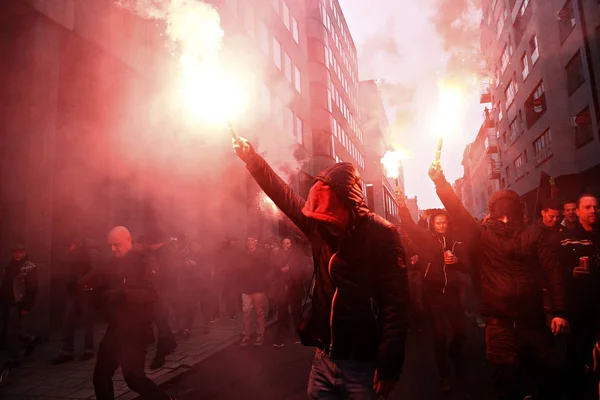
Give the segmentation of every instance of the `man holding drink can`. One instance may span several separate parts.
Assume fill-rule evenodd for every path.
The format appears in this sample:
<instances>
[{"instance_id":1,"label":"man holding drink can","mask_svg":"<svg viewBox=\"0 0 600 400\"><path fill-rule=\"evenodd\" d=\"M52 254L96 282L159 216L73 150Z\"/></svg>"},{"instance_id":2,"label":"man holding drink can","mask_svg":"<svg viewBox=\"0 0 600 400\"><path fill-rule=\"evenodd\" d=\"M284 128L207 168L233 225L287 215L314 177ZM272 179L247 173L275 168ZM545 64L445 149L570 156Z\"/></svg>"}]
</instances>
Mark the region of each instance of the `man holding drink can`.
<instances>
[{"instance_id":1,"label":"man holding drink can","mask_svg":"<svg viewBox=\"0 0 600 400\"><path fill-rule=\"evenodd\" d=\"M567 372L566 381L568 386L564 389L574 398L581 398L597 389L597 385L586 374L593 366L592 354L596 340L597 333L600 329L599 319L600 299L600 235L597 228L598 200L594 195L584 194L578 198L576 212L579 219L574 229L565 230L560 241L562 265L567 269L568 275L569 313L571 324L571 333L569 337L567 349Z\"/></svg>"}]
</instances>

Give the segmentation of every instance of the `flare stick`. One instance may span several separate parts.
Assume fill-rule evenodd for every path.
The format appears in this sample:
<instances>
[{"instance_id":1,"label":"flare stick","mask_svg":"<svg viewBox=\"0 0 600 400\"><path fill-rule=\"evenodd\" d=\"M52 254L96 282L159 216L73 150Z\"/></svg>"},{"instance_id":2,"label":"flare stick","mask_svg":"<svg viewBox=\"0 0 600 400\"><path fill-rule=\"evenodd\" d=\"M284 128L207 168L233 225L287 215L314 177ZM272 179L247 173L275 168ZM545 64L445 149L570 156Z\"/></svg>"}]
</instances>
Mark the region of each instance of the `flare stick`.
<instances>
[{"instance_id":1,"label":"flare stick","mask_svg":"<svg viewBox=\"0 0 600 400\"><path fill-rule=\"evenodd\" d=\"M240 138L236 131L235 130L231 122L229 121L227 121L227 123L228 127L233 139L236 141Z\"/></svg>"},{"instance_id":2,"label":"flare stick","mask_svg":"<svg viewBox=\"0 0 600 400\"><path fill-rule=\"evenodd\" d=\"M443 136L440 136L438 143L438 144L435 157L435 163L438 164L440 163L442 147L443 145Z\"/></svg>"}]
</instances>

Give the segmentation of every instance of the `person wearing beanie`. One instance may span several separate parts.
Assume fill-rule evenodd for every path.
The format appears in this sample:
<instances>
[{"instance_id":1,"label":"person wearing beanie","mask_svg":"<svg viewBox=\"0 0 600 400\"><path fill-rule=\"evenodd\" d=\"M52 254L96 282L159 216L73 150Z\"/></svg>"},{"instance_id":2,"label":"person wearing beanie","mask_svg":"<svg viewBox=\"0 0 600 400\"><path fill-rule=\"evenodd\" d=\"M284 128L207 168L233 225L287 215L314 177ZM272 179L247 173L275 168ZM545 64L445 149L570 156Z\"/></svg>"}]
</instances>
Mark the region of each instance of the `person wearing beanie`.
<instances>
[{"instance_id":1,"label":"person wearing beanie","mask_svg":"<svg viewBox=\"0 0 600 400\"><path fill-rule=\"evenodd\" d=\"M503 189L493 193L488 204L490 216L487 222L478 225L467 211L446 179L439 163L433 163L428 173L436 187L437 193L456 227L457 233L469 248L474 250L473 267L477 268L481 281L482 313L486 318L486 354L488 362L493 366L494 387L500 399L522 399L531 394L531 385L542 399L557 399L561 397L557 362L552 334L557 335L567 332L569 326L566 320L566 284L558 258L558 251L551 244L545 232L535 225L524 225L524 207L516 191ZM544 309L544 288L549 292L549 310ZM550 312L550 326L548 326L546 312Z\"/></svg>"},{"instance_id":2,"label":"person wearing beanie","mask_svg":"<svg viewBox=\"0 0 600 400\"><path fill-rule=\"evenodd\" d=\"M433 329L433 344L442 392L451 392L451 367L449 361L458 367L462 347L466 337L465 311L461 299L461 280L458 272L468 272L467 252L462 242L457 240L450 223L449 215L443 210L432 210L428 213L430 222L429 228L425 229L414 222L406 205L402 194L398 193L396 197L402 232L408 235L416 249L419 260L424 269L421 274L424 304Z\"/></svg>"},{"instance_id":3,"label":"person wearing beanie","mask_svg":"<svg viewBox=\"0 0 600 400\"><path fill-rule=\"evenodd\" d=\"M360 177L356 168L351 163L336 163L324 169L316 178L306 201L294 192L255 151L246 139L238 138L233 143L235 152L245 163L250 173L265 193L302 232L311 243L314 262L314 286L311 309L302 310L302 320L297 328L302 344L317 348L312 364L307 392L310 399L374 398L387 398L399 379L404 360L406 332L408 327L409 297L404 253L399 234L394 225L373 213L366 207Z\"/></svg>"}]
</instances>

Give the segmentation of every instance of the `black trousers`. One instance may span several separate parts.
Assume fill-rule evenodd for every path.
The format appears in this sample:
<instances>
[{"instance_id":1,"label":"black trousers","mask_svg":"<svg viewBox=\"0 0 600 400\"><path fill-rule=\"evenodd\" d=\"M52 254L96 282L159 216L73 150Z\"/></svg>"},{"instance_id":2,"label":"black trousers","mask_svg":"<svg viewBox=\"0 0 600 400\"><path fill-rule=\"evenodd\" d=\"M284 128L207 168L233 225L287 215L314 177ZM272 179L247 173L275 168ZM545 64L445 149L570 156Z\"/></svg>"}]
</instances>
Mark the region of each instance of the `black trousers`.
<instances>
[{"instance_id":1,"label":"black trousers","mask_svg":"<svg viewBox=\"0 0 600 400\"><path fill-rule=\"evenodd\" d=\"M182 298L178 307L177 316L177 328L191 330L195 317L195 315L199 307L202 314L204 326L208 326L210 318L211 307L210 302L212 296L207 290L199 287L197 287L197 291L189 290L182 294Z\"/></svg>"},{"instance_id":2,"label":"black trousers","mask_svg":"<svg viewBox=\"0 0 600 400\"><path fill-rule=\"evenodd\" d=\"M22 313L22 306L18 303L13 303L5 304L0 303L0 342L5 345L7 351L8 361L10 363L18 362L19 358L19 350L21 342L30 342L35 339L33 336L29 335L22 331L22 322L23 318Z\"/></svg>"},{"instance_id":3,"label":"black trousers","mask_svg":"<svg viewBox=\"0 0 600 400\"><path fill-rule=\"evenodd\" d=\"M154 323L157 329L158 334L157 345L157 354L161 354L164 355L176 347L177 343L169 322L170 312L170 305L167 299L160 298L155 306L154 319Z\"/></svg>"},{"instance_id":4,"label":"black trousers","mask_svg":"<svg viewBox=\"0 0 600 400\"><path fill-rule=\"evenodd\" d=\"M455 359L459 356L466 338L466 326L464 310L461 301L459 291L452 291L445 293L425 289L424 294L424 298L425 308L433 329L434 341L434 348L438 372L441 378L445 378L450 377L451 373L450 359Z\"/></svg>"},{"instance_id":5,"label":"black trousers","mask_svg":"<svg viewBox=\"0 0 600 400\"><path fill-rule=\"evenodd\" d=\"M229 318L234 318L240 308L241 294L238 289L236 285L233 285L224 283L219 287L215 290L214 294L213 301L211 301L213 310L211 317L214 318L220 318L220 308L219 293L222 301L225 303L226 313Z\"/></svg>"},{"instance_id":6,"label":"black trousers","mask_svg":"<svg viewBox=\"0 0 600 400\"><path fill-rule=\"evenodd\" d=\"M596 337L596 331L593 317L586 319L573 320L570 332L567 337L565 393L569 399L598 399L598 390L597 377L593 377L591 371L593 367L593 360L592 353L595 345ZM591 367L589 371L587 367Z\"/></svg>"},{"instance_id":7,"label":"black trousers","mask_svg":"<svg viewBox=\"0 0 600 400\"><path fill-rule=\"evenodd\" d=\"M63 353L68 354L74 354L75 332L78 326L82 325L84 334L84 345L86 351L93 351L94 323L92 310L89 303L89 296L86 294L82 295L70 295L67 299L64 320Z\"/></svg>"},{"instance_id":8,"label":"black trousers","mask_svg":"<svg viewBox=\"0 0 600 400\"><path fill-rule=\"evenodd\" d=\"M277 307L278 311L277 328L277 335L280 336L289 331L289 317L290 309L294 324L299 324L301 316L302 302L304 294L302 285L299 283L292 282L294 283L289 283L281 289L278 295ZM295 332L295 326L291 329Z\"/></svg>"},{"instance_id":9,"label":"black trousers","mask_svg":"<svg viewBox=\"0 0 600 400\"><path fill-rule=\"evenodd\" d=\"M125 381L129 388L139 394L143 399L154 400L169 400L170 398L151 380L144 374L146 351L150 336L151 324L128 325L125 329L120 329L114 326L109 325L104 336L99 345L97 358L93 376L94 389L97 400L114 400L113 376L116 370L121 367Z\"/></svg>"},{"instance_id":10,"label":"black trousers","mask_svg":"<svg viewBox=\"0 0 600 400\"><path fill-rule=\"evenodd\" d=\"M559 366L552 334L548 328L542 324L538 326L521 327L513 322L488 318L486 332L486 357L493 367L493 380L495 390L500 400L521 400L528 395L533 395L542 400L561 399L561 387L559 377Z\"/></svg>"}]
</instances>

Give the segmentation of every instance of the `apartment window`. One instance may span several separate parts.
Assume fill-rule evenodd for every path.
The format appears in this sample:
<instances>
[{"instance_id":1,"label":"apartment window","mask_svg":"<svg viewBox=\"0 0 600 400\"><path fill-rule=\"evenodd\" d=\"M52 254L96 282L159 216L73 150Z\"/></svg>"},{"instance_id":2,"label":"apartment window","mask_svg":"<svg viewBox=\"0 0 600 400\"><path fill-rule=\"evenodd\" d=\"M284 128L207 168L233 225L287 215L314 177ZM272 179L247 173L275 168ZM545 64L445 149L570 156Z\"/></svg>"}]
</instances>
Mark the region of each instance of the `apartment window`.
<instances>
[{"instance_id":1,"label":"apartment window","mask_svg":"<svg viewBox=\"0 0 600 400\"><path fill-rule=\"evenodd\" d=\"M542 80L538 85L525 101L527 128L531 128L534 123L544 114L547 108L544 87Z\"/></svg>"},{"instance_id":2,"label":"apartment window","mask_svg":"<svg viewBox=\"0 0 600 400\"><path fill-rule=\"evenodd\" d=\"M332 94L330 89L327 89L327 102L328 110L331 114L332 112Z\"/></svg>"},{"instance_id":3,"label":"apartment window","mask_svg":"<svg viewBox=\"0 0 600 400\"><path fill-rule=\"evenodd\" d=\"M522 75L523 81L525 81L529 74L529 63L527 53L526 51L521 58L521 63Z\"/></svg>"},{"instance_id":4,"label":"apartment window","mask_svg":"<svg viewBox=\"0 0 600 400\"><path fill-rule=\"evenodd\" d=\"M276 97L274 97L272 101L272 115L274 120L278 126L284 127L284 123L283 108L282 102Z\"/></svg>"},{"instance_id":5,"label":"apartment window","mask_svg":"<svg viewBox=\"0 0 600 400\"><path fill-rule=\"evenodd\" d=\"M552 157L551 140L551 133L550 129L546 129L533 143L535 162L537 166L541 164L547 160Z\"/></svg>"},{"instance_id":6,"label":"apartment window","mask_svg":"<svg viewBox=\"0 0 600 400\"><path fill-rule=\"evenodd\" d=\"M261 86L261 91L260 95L261 101L264 106L266 114L271 112L271 93L269 88L264 82Z\"/></svg>"},{"instance_id":7,"label":"apartment window","mask_svg":"<svg viewBox=\"0 0 600 400\"><path fill-rule=\"evenodd\" d=\"M289 8L284 0L282 3L282 16L283 22L287 29L290 30L290 13Z\"/></svg>"},{"instance_id":8,"label":"apartment window","mask_svg":"<svg viewBox=\"0 0 600 400\"><path fill-rule=\"evenodd\" d=\"M518 119L515 115L515 117L510 124L509 128L510 128L511 135L510 137L511 143L515 141L520 134L520 124Z\"/></svg>"},{"instance_id":9,"label":"apartment window","mask_svg":"<svg viewBox=\"0 0 600 400\"><path fill-rule=\"evenodd\" d=\"M283 114L283 125L284 129L288 131L292 137L294 134L294 121L295 123L294 115L291 109L290 109L286 107Z\"/></svg>"},{"instance_id":10,"label":"apartment window","mask_svg":"<svg viewBox=\"0 0 600 400\"><path fill-rule=\"evenodd\" d=\"M508 48L508 46L505 46L502 54L501 63L501 73L504 73L505 70L508 65L510 60L510 56Z\"/></svg>"},{"instance_id":11,"label":"apartment window","mask_svg":"<svg viewBox=\"0 0 600 400\"><path fill-rule=\"evenodd\" d=\"M570 95L575 92L581 85L585 81L583 70L583 64L581 55L579 50L575 55L568 63L565 68L567 76L567 84L569 96Z\"/></svg>"},{"instance_id":12,"label":"apartment window","mask_svg":"<svg viewBox=\"0 0 600 400\"><path fill-rule=\"evenodd\" d=\"M268 29L266 25L263 21L260 21L259 26L259 33L258 31L259 36L260 46L264 53L268 55L269 53L269 33Z\"/></svg>"},{"instance_id":13,"label":"apartment window","mask_svg":"<svg viewBox=\"0 0 600 400\"><path fill-rule=\"evenodd\" d=\"M522 155L519 155L513 162L514 167L515 171L515 177L517 180L525 176L525 172L526 164Z\"/></svg>"},{"instance_id":14,"label":"apartment window","mask_svg":"<svg viewBox=\"0 0 600 400\"><path fill-rule=\"evenodd\" d=\"M300 70L296 65L294 68L294 84L296 89L298 93L301 93L302 92L301 87L301 74Z\"/></svg>"},{"instance_id":15,"label":"apartment window","mask_svg":"<svg viewBox=\"0 0 600 400\"><path fill-rule=\"evenodd\" d=\"M291 83L292 83L292 64L290 56L286 53L284 53L284 74L287 80Z\"/></svg>"},{"instance_id":16,"label":"apartment window","mask_svg":"<svg viewBox=\"0 0 600 400\"><path fill-rule=\"evenodd\" d=\"M576 148L579 148L583 146L592 141L594 137L593 132L591 116L589 107L587 107L571 119L574 127L575 133L575 140Z\"/></svg>"},{"instance_id":17,"label":"apartment window","mask_svg":"<svg viewBox=\"0 0 600 400\"><path fill-rule=\"evenodd\" d=\"M556 16L558 21L559 27L559 32L560 44L564 43L570 34L573 30L576 23L575 19L572 5L571 0L568 0L561 9L557 12Z\"/></svg>"},{"instance_id":18,"label":"apartment window","mask_svg":"<svg viewBox=\"0 0 600 400\"><path fill-rule=\"evenodd\" d=\"M506 109L507 107L507 110L514 100L516 93L516 87L515 80L511 79L508 84L506 90L505 88L506 104Z\"/></svg>"},{"instance_id":19,"label":"apartment window","mask_svg":"<svg viewBox=\"0 0 600 400\"><path fill-rule=\"evenodd\" d=\"M539 58L539 49L538 44L537 37L535 34L530 41L529 43L531 52L531 57L532 67L536 63Z\"/></svg>"},{"instance_id":20,"label":"apartment window","mask_svg":"<svg viewBox=\"0 0 600 400\"><path fill-rule=\"evenodd\" d=\"M297 20L293 17L292 18L292 31L294 40L298 45L299 43L299 29Z\"/></svg>"},{"instance_id":21,"label":"apartment window","mask_svg":"<svg viewBox=\"0 0 600 400\"><path fill-rule=\"evenodd\" d=\"M498 40L501 35L504 27L504 23L505 19L503 18L503 14L500 14L496 23L497 29L497 38Z\"/></svg>"},{"instance_id":22,"label":"apartment window","mask_svg":"<svg viewBox=\"0 0 600 400\"><path fill-rule=\"evenodd\" d=\"M255 30L254 11L249 1L247 1L243 4L245 5L244 16L244 21L246 29L251 36L255 36Z\"/></svg>"},{"instance_id":23,"label":"apartment window","mask_svg":"<svg viewBox=\"0 0 600 400\"><path fill-rule=\"evenodd\" d=\"M281 50L281 45L277 39L273 37L273 60L278 69L282 70L282 60L281 55L282 57Z\"/></svg>"}]
</instances>

